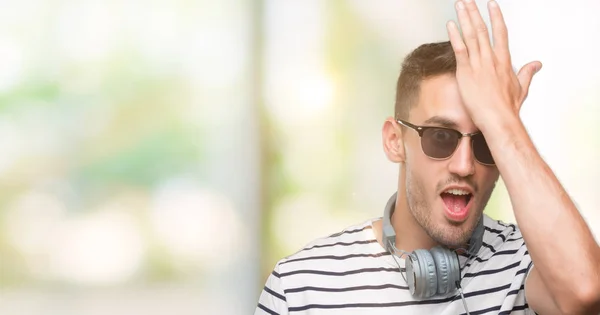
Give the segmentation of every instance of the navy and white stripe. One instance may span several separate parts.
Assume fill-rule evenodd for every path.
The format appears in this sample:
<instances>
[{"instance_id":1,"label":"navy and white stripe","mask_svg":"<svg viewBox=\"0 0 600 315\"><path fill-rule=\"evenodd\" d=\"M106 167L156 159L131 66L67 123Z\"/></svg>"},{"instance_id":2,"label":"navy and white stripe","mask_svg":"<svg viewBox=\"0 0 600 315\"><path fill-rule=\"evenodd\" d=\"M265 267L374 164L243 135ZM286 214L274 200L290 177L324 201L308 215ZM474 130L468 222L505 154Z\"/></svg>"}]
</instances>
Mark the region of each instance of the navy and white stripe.
<instances>
[{"instance_id":1,"label":"navy and white stripe","mask_svg":"<svg viewBox=\"0 0 600 315\"><path fill-rule=\"evenodd\" d=\"M372 229L374 220L369 220L324 238L317 239L298 252L279 261L266 282L254 314L291 314L295 315L320 314L465 314L462 298L457 293L422 300L412 297L400 272L404 270L404 260L397 258L401 269L393 258L377 241ZM472 259L459 255L462 279L461 284L470 314L535 314L528 307L525 298L524 284L532 263L519 229L514 225L496 221L486 215L484 219L485 230L483 244L477 256Z\"/></svg>"}]
</instances>

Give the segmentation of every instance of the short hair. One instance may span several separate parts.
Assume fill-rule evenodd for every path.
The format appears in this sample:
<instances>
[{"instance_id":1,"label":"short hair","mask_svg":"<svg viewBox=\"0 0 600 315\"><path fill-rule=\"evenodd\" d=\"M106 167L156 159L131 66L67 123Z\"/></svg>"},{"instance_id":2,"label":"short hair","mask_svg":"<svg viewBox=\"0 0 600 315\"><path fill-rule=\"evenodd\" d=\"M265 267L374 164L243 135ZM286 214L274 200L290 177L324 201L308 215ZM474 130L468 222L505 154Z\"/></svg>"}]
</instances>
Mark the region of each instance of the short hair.
<instances>
[{"instance_id":1,"label":"short hair","mask_svg":"<svg viewBox=\"0 0 600 315\"><path fill-rule=\"evenodd\" d=\"M410 110L418 103L420 92L421 82L426 79L435 76L446 74L456 74L456 62L455 55L450 42L447 41L443 42L439 42L423 44L408 54L403 61L396 88L395 111L395 119L408 119Z\"/></svg>"}]
</instances>

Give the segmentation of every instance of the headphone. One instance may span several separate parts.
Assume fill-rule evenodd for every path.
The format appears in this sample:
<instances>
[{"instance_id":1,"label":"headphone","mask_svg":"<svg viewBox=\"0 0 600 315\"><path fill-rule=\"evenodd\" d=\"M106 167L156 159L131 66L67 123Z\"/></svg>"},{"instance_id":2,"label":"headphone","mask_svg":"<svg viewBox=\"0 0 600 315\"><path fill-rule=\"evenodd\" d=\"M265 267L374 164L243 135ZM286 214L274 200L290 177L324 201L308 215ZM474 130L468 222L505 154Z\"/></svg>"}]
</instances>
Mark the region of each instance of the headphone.
<instances>
[{"instance_id":1,"label":"headphone","mask_svg":"<svg viewBox=\"0 0 600 315\"><path fill-rule=\"evenodd\" d=\"M444 247L436 246L429 250L423 249L417 249L407 254L406 265L407 283L411 294L416 297L421 298L428 298L436 295L440 296L448 294L460 288L460 268L458 256L456 252ZM388 201L385 208L382 227L383 241L386 249L393 255L398 250L395 246L395 240L396 234L391 224L390 220L395 204L397 192L396 191ZM469 247L467 251L470 255L476 255L482 245L483 241L484 228L482 216L471 237L469 243Z\"/></svg>"}]
</instances>

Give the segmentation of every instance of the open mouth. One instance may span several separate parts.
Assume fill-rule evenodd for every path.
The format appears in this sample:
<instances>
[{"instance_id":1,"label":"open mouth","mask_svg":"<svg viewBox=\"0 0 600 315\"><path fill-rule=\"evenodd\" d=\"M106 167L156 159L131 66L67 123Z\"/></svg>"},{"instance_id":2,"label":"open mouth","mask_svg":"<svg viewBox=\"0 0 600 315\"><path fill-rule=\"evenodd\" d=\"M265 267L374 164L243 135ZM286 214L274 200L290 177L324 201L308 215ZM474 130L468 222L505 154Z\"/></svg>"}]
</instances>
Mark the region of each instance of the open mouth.
<instances>
[{"instance_id":1,"label":"open mouth","mask_svg":"<svg viewBox=\"0 0 600 315\"><path fill-rule=\"evenodd\" d=\"M448 216L455 220L463 220L467 216L470 206L470 202L473 198L472 193L463 189L448 189L440 194L441 197L446 209L445 209Z\"/></svg>"}]
</instances>

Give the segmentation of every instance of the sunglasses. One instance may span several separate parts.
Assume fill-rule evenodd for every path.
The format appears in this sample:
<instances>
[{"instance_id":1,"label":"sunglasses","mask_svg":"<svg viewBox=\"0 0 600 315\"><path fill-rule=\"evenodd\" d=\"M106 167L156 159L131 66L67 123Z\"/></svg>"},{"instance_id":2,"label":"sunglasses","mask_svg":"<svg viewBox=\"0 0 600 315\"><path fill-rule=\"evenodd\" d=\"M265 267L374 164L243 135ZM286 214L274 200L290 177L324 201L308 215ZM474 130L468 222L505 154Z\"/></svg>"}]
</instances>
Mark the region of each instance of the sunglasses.
<instances>
[{"instance_id":1,"label":"sunglasses","mask_svg":"<svg viewBox=\"0 0 600 315\"><path fill-rule=\"evenodd\" d=\"M480 163L484 165L495 165L492 155L484 137L481 132L469 133L464 134L454 129L442 127L424 126L417 126L405 121L396 119L398 123L414 130L418 133L421 139L421 146L424 153L430 158L440 160L450 158L456 150L461 138L466 137L471 137L472 148L475 159Z\"/></svg>"}]
</instances>

